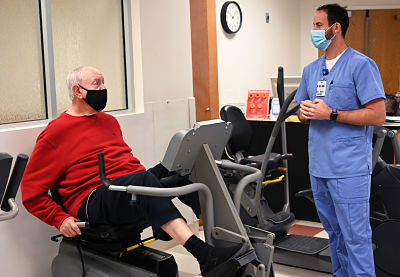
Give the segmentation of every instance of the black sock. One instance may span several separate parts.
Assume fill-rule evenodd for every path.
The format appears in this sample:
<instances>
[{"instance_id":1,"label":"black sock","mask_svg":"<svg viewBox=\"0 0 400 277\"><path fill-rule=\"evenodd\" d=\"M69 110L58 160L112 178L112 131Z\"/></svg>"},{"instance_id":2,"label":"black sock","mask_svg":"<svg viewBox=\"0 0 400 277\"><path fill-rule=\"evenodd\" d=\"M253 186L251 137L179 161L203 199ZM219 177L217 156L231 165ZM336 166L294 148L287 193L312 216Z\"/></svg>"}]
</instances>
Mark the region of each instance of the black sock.
<instances>
[{"instance_id":1,"label":"black sock","mask_svg":"<svg viewBox=\"0 0 400 277\"><path fill-rule=\"evenodd\" d=\"M184 245L185 249L188 251L196 258L200 265L201 271L203 275L219 265L220 264L226 261L239 251L242 246L241 244L231 247L223 248L219 248L213 247L208 244L204 242L196 236L192 235L186 242Z\"/></svg>"},{"instance_id":2,"label":"black sock","mask_svg":"<svg viewBox=\"0 0 400 277\"><path fill-rule=\"evenodd\" d=\"M183 246L189 252L196 258L200 265L206 263L207 259L207 258L213 247L207 244L196 236L197 235L192 235L186 242Z\"/></svg>"}]
</instances>

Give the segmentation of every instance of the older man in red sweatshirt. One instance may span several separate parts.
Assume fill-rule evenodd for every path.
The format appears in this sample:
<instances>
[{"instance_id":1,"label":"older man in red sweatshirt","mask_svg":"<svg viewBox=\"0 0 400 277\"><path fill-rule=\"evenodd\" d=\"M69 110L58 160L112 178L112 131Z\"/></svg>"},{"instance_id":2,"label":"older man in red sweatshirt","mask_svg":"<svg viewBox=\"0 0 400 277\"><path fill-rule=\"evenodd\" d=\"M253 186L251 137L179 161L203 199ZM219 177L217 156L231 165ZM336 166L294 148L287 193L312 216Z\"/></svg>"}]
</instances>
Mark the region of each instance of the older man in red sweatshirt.
<instances>
[{"instance_id":1,"label":"older man in red sweatshirt","mask_svg":"<svg viewBox=\"0 0 400 277\"><path fill-rule=\"evenodd\" d=\"M81 66L72 71L66 80L72 101L71 106L56 119L51 122L39 136L24 175L21 185L23 203L29 212L44 222L57 228L66 238L82 234L75 221L84 220L97 224L113 224L132 223L145 218L151 225L155 236L162 239L172 238L187 249L198 260L203 275L208 273L227 272L223 267L225 261L235 253L237 248L222 249L210 246L194 235L177 209L168 197L138 196L138 205L128 205L130 195L124 192L111 191L101 184L98 172L97 153L102 151L105 157L106 173L113 185L132 185L162 187L159 179L170 173L160 165L148 170L131 153L132 149L125 143L118 121L112 116L101 111L105 108L107 100L107 91L102 73L93 67ZM183 197L181 200L190 206L196 214L200 214L197 193ZM55 186L62 197L65 211L48 194L49 189Z\"/></svg>"}]
</instances>

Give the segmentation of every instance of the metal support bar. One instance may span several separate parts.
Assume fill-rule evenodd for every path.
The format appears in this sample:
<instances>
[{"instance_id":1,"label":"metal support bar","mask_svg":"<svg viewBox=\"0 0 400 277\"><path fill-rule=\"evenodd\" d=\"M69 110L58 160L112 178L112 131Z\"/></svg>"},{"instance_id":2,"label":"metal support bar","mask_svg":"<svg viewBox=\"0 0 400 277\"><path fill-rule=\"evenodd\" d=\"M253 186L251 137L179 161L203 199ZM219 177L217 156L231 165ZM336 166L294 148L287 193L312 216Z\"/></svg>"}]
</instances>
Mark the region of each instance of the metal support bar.
<instances>
[{"instance_id":1,"label":"metal support bar","mask_svg":"<svg viewBox=\"0 0 400 277\"><path fill-rule=\"evenodd\" d=\"M400 147L398 139L398 134L397 130L389 130L387 135L391 140L392 145L395 157L395 163L398 164L400 163Z\"/></svg>"},{"instance_id":2,"label":"metal support bar","mask_svg":"<svg viewBox=\"0 0 400 277\"><path fill-rule=\"evenodd\" d=\"M287 169L284 172L285 177L284 184L284 205L282 210L285 212L290 213L289 189L289 172L288 161L287 159L283 159L283 167ZM288 153L287 150L287 142L286 125L286 121L283 121L281 127L282 154L285 155Z\"/></svg>"},{"instance_id":3,"label":"metal support bar","mask_svg":"<svg viewBox=\"0 0 400 277\"><path fill-rule=\"evenodd\" d=\"M158 188L138 186L120 186L110 185L108 189L115 191L125 191L133 195L143 195L165 197L171 197L189 194L193 192L198 191L204 196L205 202L205 215L203 219L208 222L205 222L204 227L208 229L204 231L207 240L211 242L211 230L214 226L213 201L213 197L209 188L205 185L201 183L193 183L185 186L170 188Z\"/></svg>"},{"instance_id":4,"label":"metal support bar","mask_svg":"<svg viewBox=\"0 0 400 277\"><path fill-rule=\"evenodd\" d=\"M244 225L244 226L246 229L247 233L250 238L259 239L265 240L266 243L271 246L273 245L273 242L275 238L275 234L271 232L261 229L248 225Z\"/></svg>"},{"instance_id":5,"label":"metal support bar","mask_svg":"<svg viewBox=\"0 0 400 277\"><path fill-rule=\"evenodd\" d=\"M235 163L233 163L227 160L223 160L219 162L216 162L223 168L231 169L249 173L252 173L240 179L236 187L234 197L234 201L235 207L238 212L240 212L240 208L242 196L244 190L247 185L253 182L255 182L263 178L263 174L262 173L259 169L252 167Z\"/></svg>"},{"instance_id":6,"label":"metal support bar","mask_svg":"<svg viewBox=\"0 0 400 277\"><path fill-rule=\"evenodd\" d=\"M9 207L12 209L9 211L4 213L0 213L0 221L2 221L6 220L11 219L17 216L19 210L14 198L9 198L8 201Z\"/></svg>"},{"instance_id":7,"label":"metal support bar","mask_svg":"<svg viewBox=\"0 0 400 277\"><path fill-rule=\"evenodd\" d=\"M212 228L212 234L214 238L220 240L227 241L240 244L241 243L245 243L247 240L248 239L244 236L239 234L220 227L214 227L216 228Z\"/></svg>"},{"instance_id":8,"label":"metal support bar","mask_svg":"<svg viewBox=\"0 0 400 277\"><path fill-rule=\"evenodd\" d=\"M374 128L374 134L376 135L376 139L372 152L372 170L374 169L377 162L383 146L384 140L388 133L388 131L386 128L378 126L377 126L375 127Z\"/></svg>"}]
</instances>

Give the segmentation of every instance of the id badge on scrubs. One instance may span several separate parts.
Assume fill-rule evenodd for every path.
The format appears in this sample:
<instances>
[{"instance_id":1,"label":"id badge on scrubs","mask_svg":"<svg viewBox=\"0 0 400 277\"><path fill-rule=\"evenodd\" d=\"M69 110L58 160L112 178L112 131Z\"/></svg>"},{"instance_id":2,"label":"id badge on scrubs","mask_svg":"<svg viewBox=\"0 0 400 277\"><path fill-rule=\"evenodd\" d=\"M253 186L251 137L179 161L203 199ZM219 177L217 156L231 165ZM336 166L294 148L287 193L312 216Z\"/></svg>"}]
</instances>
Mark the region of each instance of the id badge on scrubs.
<instances>
[{"instance_id":1,"label":"id badge on scrubs","mask_svg":"<svg viewBox=\"0 0 400 277\"><path fill-rule=\"evenodd\" d=\"M323 97L325 96L326 88L326 81L318 81L317 87L317 91L316 96L319 97Z\"/></svg>"}]
</instances>

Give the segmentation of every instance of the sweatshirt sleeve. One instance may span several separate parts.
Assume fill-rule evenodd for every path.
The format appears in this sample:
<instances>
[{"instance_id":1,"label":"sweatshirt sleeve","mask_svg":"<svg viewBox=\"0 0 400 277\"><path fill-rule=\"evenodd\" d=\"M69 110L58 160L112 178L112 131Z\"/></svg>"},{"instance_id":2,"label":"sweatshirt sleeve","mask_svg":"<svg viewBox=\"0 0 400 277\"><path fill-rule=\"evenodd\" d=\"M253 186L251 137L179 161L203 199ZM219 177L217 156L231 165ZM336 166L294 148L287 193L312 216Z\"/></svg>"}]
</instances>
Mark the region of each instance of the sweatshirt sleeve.
<instances>
[{"instance_id":1,"label":"sweatshirt sleeve","mask_svg":"<svg viewBox=\"0 0 400 277\"><path fill-rule=\"evenodd\" d=\"M49 189L54 186L63 172L63 160L62 156L52 144L40 135L26 168L21 184L21 192L23 204L28 211L35 216L46 223L59 229L63 221L71 215L64 212L61 206L54 202L54 201L49 194Z\"/></svg>"}]
</instances>

